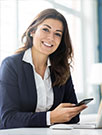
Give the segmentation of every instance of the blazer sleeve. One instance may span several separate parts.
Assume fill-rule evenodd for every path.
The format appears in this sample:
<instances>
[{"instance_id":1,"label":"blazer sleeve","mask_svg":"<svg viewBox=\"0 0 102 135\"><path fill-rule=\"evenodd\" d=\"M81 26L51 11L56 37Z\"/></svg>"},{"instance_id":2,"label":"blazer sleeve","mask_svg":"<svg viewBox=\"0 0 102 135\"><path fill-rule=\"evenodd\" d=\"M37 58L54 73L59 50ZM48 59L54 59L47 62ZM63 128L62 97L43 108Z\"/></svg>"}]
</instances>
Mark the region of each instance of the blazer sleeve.
<instances>
[{"instance_id":1,"label":"blazer sleeve","mask_svg":"<svg viewBox=\"0 0 102 135\"><path fill-rule=\"evenodd\" d=\"M0 128L8 128L25 127L46 127L46 112L22 112L20 108L20 103L19 90L17 74L14 67L14 61L13 64L11 58L6 58L2 63L0 69L0 117L1 121L0 124Z\"/></svg>"},{"instance_id":2,"label":"blazer sleeve","mask_svg":"<svg viewBox=\"0 0 102 135\"><path fill-rule=\"evenodd\" d=\"M65 85L65 90L63 102L66 103L70 103L77 104L77 98L74 87L71 75ZM79 120L79 113L78 115L71 119L71 120L65 123L71 123L69 124L74 123L75 123L79 122L80 118Z\"/></svg>"}]
</instances>

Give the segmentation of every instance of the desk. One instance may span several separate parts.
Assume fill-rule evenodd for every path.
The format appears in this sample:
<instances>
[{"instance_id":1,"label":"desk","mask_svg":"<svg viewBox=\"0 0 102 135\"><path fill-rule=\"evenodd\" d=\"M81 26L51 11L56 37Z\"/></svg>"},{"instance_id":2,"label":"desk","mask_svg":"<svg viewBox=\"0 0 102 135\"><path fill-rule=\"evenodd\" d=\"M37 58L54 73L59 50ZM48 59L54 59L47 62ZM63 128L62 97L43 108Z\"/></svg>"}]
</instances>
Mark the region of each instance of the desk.
<instances>
[{"instance_id":1,"label":"desk","mask_svg":"<svg viewBox=\"0 0 102 135\"><path fill-rule=\"evenodd\" d=\"M12 129L0 130L0 135L102 135L102 129L79 129L63 130L53 130L49 128L19 128L15 129ZM94 122L96 119L96 115L92 115L93 114L89 115L81 115L81 122L88 122L88 121L90 122Z\"/></svg>"},{"instance_id":2,"label":"desk","mask_svg":"<svg viewBox=\"0 0 102 135\"><path fill-rule=\"evenodd\" d=\"M54 130L47 128L19 128L17 129L12 129L4 130L0 130L0 135L102 135L102 129L79 129L65 130Z\"/></svg>"}]
</instances>

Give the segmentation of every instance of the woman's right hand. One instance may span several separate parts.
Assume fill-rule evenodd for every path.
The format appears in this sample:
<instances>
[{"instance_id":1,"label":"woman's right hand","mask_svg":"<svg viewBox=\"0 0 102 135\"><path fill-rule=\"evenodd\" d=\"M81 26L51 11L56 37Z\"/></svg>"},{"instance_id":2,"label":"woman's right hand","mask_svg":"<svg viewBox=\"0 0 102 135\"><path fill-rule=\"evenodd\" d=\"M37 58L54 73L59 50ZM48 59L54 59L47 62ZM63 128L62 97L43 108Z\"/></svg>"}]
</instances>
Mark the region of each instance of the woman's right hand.
<instances>
[{"instance_id":1,"label":"woman's right hand","mask_svg":"<svg viewBox=\"0 0 102 135\"><path fill-rule=\"evenodd\" d=\"M82 105L77 107L75 107L75 104L67 103L62 103L56 107L52 112L51 110L50 117L51 124L57 123L61 123L69 121L83 110L88 107L86 105Z\"/></svg>"}]
</instances>

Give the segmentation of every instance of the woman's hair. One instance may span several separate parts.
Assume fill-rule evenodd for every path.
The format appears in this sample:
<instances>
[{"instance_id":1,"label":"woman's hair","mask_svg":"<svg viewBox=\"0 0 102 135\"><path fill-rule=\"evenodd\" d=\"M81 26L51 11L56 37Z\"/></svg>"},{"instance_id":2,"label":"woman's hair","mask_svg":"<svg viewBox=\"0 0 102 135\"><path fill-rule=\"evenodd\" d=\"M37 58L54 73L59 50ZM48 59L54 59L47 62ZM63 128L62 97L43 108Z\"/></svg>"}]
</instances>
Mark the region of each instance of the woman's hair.
<instances>
[{"instance_id":1,"label":"woman's hair","mask_svg":"<svg viewBox=\"0 0 102 135\"><path fill-rule=\"evenodd\" d=\"M45 20L49 18L55 19L61 21L63 25L63 33L61 41L59 46L56 51L49 55L51 63L51 73L53 73L55 78L54 83L53 81L53 86L57 86L55 85L61 86L66 83L66 82L68 79L70 75L70 69L73 55L73 51L71 43L71 41L68 29L67 22L64 16L56 10L54 9L45 9L36 16L33 21L30 25L25 32L22 37L22 43L25 39L24 46L20 48L15 52L18 53L19 53L28 49L29 47L30 49L33 45L33 39L30 34L31 34L32 31L36 31L38 25L42 23Z\"/></svg>"}]
</instances>

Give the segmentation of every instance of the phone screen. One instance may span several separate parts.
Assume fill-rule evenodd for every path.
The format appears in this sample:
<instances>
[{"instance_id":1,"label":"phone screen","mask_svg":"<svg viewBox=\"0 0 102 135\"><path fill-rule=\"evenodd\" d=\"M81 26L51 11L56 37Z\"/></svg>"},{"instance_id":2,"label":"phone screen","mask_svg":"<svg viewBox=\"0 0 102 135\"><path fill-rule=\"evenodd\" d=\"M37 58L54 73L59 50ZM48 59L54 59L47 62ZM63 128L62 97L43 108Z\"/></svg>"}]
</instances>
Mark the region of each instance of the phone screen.
<instances>
[{"instance_id":1,"label":"phone screen","mask_svg":"<svg viewBox=\"0 0 102 135\"><path fill-rule=\"evenodd\" d=\"M75 105L77 106L84 105L82 104L87 104L93 100L93 98L87 98L89 99L85 99L80 102L77 104Z\"/></svg>"}]
</instances>

